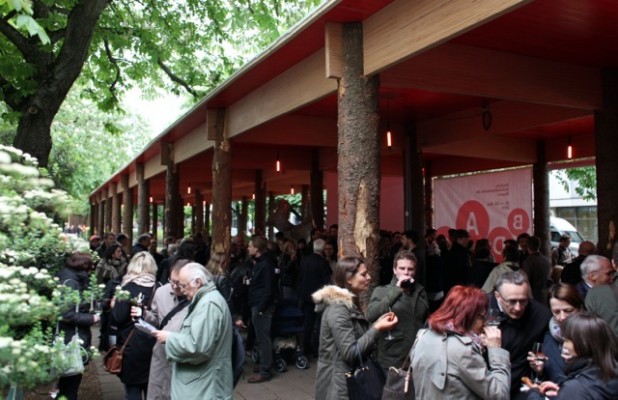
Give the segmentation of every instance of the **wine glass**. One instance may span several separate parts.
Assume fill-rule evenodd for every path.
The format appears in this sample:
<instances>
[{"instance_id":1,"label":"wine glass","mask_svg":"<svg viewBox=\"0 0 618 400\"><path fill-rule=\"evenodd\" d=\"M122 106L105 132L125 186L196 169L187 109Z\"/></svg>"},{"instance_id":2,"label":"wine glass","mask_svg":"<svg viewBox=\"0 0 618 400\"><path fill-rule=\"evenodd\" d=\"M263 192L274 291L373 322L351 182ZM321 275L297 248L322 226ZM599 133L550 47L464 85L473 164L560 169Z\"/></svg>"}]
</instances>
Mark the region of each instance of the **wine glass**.
<instances>
[{"instance_id":1,"label":"wine glass","mask_svg":"<svg viewBox=\"0 0 618 400\"><path fill-rule=\"evenodd\" d=\"M533 344L532 351L533 355L534 353L535 361L536 363L540 363L545 362L546 358L545 354L543 353L542 344L543 343L538 342L534 342ZM532 373L533 382L536 383L540 383L540 380L537 373L533 370Z\"/></svg>"},{"instance_id":2,"label":"wine glass","mask_svg":"<svg viewBox=\"0 0 618 400\"><path fill-rule=\"evenodd\" d=\"M392 335L391 330L389 330L387 336L386 335L385 340L390 341L394 339L394 337ZM392 310L390 306L389 309L389 313L392 313Z\"/></svg>"},{"instance_id":3,"label":"wine glass","mask_svg":"<svg viewBox=\"0 0 618 400\"><path fill-rule=\"evenodd\" d=\"M493 308L493 307L488 309L486 316L486 320L485 324L488 326L492 326L497 327L500 325L500 310L497 308Z\"/></svg>"},{"instance_id":4,"label":"wine glass","mask_svg":"<svg viewBox=\"0 0 618 400\"><path fill-rule=\"evenodd\" d=\"M103 309L103 301L99 300L98 300L94 302L93 309L94 314L100 317L102 313Z\"/></svg>"}]
</instances>

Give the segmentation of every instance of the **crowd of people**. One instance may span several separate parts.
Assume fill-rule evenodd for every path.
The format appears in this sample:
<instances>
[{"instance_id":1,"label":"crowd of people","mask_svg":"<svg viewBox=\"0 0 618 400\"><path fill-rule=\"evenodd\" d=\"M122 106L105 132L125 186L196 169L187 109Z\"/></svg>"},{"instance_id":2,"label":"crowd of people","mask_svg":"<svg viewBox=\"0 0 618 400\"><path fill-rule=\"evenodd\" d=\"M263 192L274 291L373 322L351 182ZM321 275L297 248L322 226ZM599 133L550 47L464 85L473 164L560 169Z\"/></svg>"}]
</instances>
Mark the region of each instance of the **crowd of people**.
<instances>
[{"instance_id":1,"label":"crowd of people","mask_svg":"<svg viewBox=\"0 0 618 400\"><path fill-rule=\"evenodd\" d=\"M91 237L91 249L101 257L95 267L87 254L72 255L61 275L67 285L83 291L91 272L106 289L106 306L100 319L82 308L65 312L62 327L67 336L77 327L85 342L90 343L90 326L100 322L100 351L105 351L112 345L125 346L122 372L118 375L125 387L127 399L233 398L232 345L234 329L246 331L245 351L255 354L255 375L248 378L249 383L265 382L274 378L273 332L277 331L277 310L283 305L293 305L302 316L297 348L316 369L316 399L347 399L346 374L369 356L376 359L384 371L412 364L415 397L424 399L449 398L618 398L618 287L614 279L618 262L618 245L611 260L595 254L594 244L583 241L577 258L558 248L550 258L540 254L541 239L526 234L504 243L499 264L495 260L488 241L480 238L473 245L466 230L450 230L447 238L430 228L423 238L412 230L401 233L382 232L379 247L379 271L372 277L363 258L352 257L337 258L337 225L327 230L313 229L310 241L292 241L279 232L274 242L255 234L247 243L242 235L233 239L230 255L211 251L208 241L198 235L179 241L166 237L161 253L149 234L140 235L132 247L124 234ZM60 394L75 400L81 376L60 379ZM113 296L118 287L130 293L131 300L118 300ZM154 327L150 333L135 327L140 317Z\"/></svg>"}]
</instances>

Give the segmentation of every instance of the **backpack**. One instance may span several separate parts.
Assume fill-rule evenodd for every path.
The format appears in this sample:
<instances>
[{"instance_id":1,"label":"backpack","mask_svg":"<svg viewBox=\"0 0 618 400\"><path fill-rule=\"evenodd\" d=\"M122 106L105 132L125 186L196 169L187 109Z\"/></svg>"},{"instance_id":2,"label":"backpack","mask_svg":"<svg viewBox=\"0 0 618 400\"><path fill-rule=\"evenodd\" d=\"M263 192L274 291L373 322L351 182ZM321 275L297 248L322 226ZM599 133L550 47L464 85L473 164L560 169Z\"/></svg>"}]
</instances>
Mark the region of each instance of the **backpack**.
<instances>
[{"instance_id":1,"label":"backpack","mask_svg":"<svg viewBox=\"0 0 618 400\"><path fill-rule=\"evenodd\" d=\"M243 373L246 360L245 354L244 341L242 337L234 325L232 328L232 361L233 383L233 387L235 387L240 379L240 378Z\"/></svg>"}]
</instances>

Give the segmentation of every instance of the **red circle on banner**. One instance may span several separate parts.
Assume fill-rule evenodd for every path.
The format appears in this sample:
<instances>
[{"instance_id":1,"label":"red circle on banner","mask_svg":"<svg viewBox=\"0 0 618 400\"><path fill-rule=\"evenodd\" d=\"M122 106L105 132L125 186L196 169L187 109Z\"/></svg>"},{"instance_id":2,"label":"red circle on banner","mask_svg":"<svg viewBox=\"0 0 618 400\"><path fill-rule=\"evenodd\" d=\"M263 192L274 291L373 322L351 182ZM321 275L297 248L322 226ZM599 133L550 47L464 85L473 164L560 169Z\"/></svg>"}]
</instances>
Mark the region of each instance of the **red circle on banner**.
<instances>
[{"instance_id":1,"label":"red circle on banner","mask_svg":"<svg viewBox=\"0 0 618 400\"><path fill-rule=\"evenodd\" d=\"M459 208L456 219L456 227L459 229L463 229L467 230L473 240L477 240L481 238L486 238L489 230L489 216L487 211L481 203L475 200L471 200L466 202Z\"/></svg>"},{"instance_id":2,"label":"red circle on banner","mask_svg":"<svg viewBox=\"0 0 618 400\"><path fill-rule=\"evenodd\" d=\"M494 258L497 260L501 260L502 256L501 254L504 247L504 241L508 239L513 239L513 235L509 230L503 227L497 227L492 229L488 237Z\"/></svg>"},{"instance_id":3,"label":"red circle on banner","mask_svg":"<svg viewBox=\"0 0 618 400\"><path fill-rule=\"evenodd\" d=\"M511 233L515 236L528 232L530 225L530 217L524 209L520 208L516 208L511 211L507 217L507 221L508 227Z\"/></svg>"},{"instance_id":4,"label":"red circle on banner","mask_svg":"<svg viewBox=\"0 0 618 400\"><path fill-rule=\"evenodd\" d=\"M443 226L437 229L436 237L440 235L444 235L447 239L449 238L448 234L448 230L451 228L447 226Z\"/></svg>"}]
</instances>

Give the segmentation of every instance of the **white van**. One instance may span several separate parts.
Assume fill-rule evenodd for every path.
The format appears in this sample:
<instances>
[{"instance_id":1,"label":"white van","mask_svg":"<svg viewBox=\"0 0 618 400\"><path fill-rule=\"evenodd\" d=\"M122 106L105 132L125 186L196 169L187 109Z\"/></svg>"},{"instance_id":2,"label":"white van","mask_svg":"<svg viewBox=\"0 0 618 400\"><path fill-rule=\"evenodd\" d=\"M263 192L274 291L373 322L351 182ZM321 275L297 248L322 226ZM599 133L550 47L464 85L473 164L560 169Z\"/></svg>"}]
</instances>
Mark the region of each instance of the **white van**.
<instances>
[{"instance_id":1,"label":"white van","mask_svg":"<svg viewBox=\"0 0 618 400\"><path fill-rule=\"evenodd\" d=\"M582 237L574 226L566 220L561 218L554 217L550 217L550 224L551 246L553 248L558 246L560 238L563 234L568 234L571 238L571 243L569 247L574 256L578 255L579 244L585 240Z\"/></svg>"}]
</instances>

